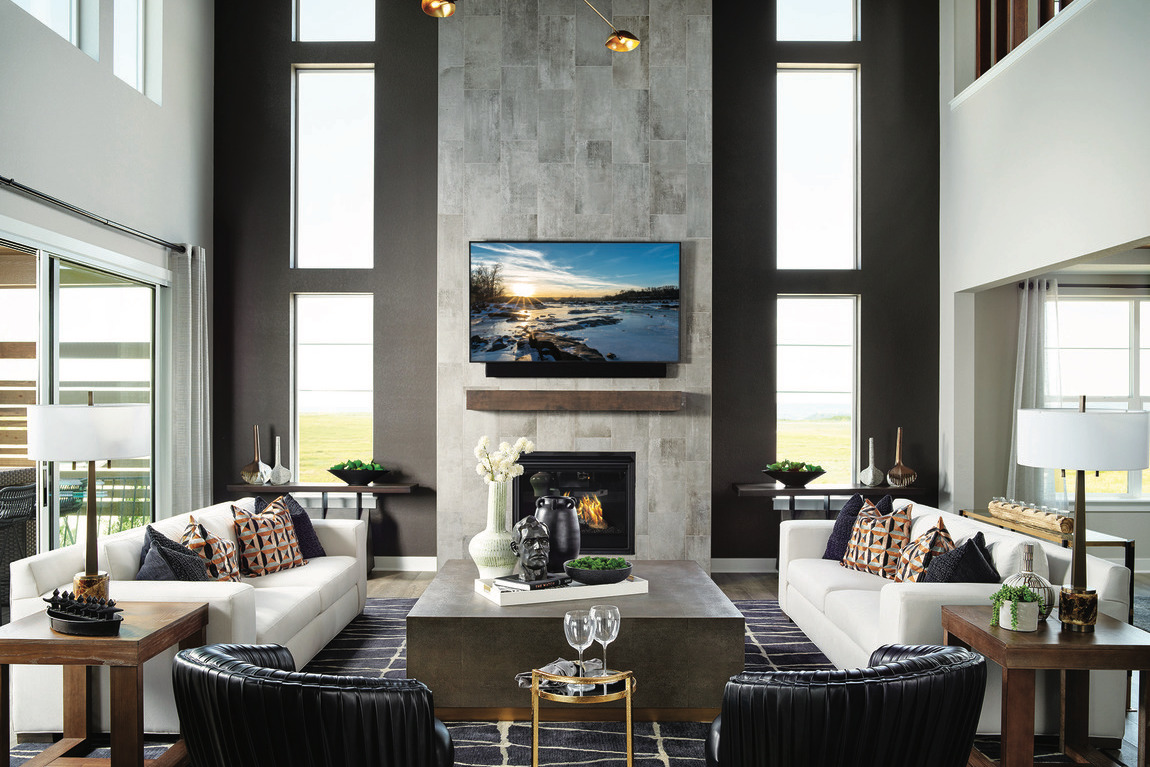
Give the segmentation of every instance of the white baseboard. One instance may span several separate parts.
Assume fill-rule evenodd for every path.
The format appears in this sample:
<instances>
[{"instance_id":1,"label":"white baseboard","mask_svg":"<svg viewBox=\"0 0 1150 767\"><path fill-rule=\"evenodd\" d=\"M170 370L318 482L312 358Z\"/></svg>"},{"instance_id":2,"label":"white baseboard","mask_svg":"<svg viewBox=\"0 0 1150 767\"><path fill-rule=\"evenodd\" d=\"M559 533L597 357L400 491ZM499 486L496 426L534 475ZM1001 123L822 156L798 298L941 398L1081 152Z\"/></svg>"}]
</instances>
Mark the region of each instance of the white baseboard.
<instances>
[{"instance_id":1,"label":"white baseboard","mask_svg":"<svg viewBox=\"0 0 1150 767\"><path fill-rule=\"evenodd\" d=\"M438 568L436 556L375 556L374 561L373 571L402 571L425 572L436 572Z\"/></svg>"},{"instance_id":2,"label":"white baseboard","mask_svg":"<svg viewBox=\"0 0 1150 767\"><path fill-rule=\"evenodd\" d=\"M776 573L776 559L772 558L712 558L711 563L711 573Z\"/></svg>"}]
</instances>

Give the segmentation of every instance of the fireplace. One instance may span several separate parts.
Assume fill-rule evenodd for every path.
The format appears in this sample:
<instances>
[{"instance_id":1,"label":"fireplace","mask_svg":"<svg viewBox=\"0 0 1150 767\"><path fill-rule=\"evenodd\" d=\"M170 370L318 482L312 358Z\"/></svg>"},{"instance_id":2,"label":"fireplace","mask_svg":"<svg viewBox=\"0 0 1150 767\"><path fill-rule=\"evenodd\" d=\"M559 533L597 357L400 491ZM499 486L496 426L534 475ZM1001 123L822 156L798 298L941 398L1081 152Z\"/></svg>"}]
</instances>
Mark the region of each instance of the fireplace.
<instances>
[{"instance_id":1,"label":"fireplace","mask_svg":"<svg viewBox=\"0 0 1150 767\"><path fill-rule=\"evenodd\" d=\"M635 498L635 454L631 452L538 452L522 455L519 461L525 472L515 480L513 488L514 521L534 513L536 498L544 496L569 496L575 500L580 518L581 554L634 554Z\"/></svg>"}]
</instances>

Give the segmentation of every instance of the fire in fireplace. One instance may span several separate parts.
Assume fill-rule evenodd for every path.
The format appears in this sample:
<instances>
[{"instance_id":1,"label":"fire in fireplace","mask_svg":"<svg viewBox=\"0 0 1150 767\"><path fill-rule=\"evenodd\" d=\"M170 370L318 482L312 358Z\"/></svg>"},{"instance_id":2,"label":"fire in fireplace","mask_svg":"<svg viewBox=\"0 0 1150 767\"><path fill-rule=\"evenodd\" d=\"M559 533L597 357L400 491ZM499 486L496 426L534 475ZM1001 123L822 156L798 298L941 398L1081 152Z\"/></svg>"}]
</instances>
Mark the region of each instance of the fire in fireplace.
<instances>
[{"instance_id":1,"label":"fire in fireplace","mask_svg":"<svg viewBox=\"0 0 1150 767\"><path fill-rule=\"evenodd\" d=\"M580 522L581 552L591 554L634 554L634 540L635 454L630 452L537 452L520 457L525 473L516 479L513 489L514 521L534 513L537 498L548 496L564 496L574 498Z\"/></svg>"}]
</instances>

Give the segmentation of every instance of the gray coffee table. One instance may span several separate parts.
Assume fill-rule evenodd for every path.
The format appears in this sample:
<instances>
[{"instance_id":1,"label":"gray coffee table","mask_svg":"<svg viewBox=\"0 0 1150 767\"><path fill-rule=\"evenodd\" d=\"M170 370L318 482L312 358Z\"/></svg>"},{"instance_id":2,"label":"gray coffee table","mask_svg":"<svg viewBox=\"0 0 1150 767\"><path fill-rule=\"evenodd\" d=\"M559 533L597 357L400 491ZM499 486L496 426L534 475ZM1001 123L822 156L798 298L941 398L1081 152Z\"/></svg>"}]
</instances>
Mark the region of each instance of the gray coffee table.
<instances>
[{"instance_id":1,"label":"gray coffee table","mask_svg":"<svg viewBox=\"0 0 1150 767\"><path fill-rule=\"evenodd\" d=\"M433 690L437 716L442 719L531 719L530 691L517 687L514 674L540 667L558 658L575 659L576 653L565 641L561 619L567 610L588 608L595 603L617 604L623 616L619 638L607 648L611 668L634 671L637 687L633 703L635 718L665 721L710 721L718 712L726 679L743 670L745 622L742 615L695 561L636 561L634 574L649 581L649 593L611 598L500 607L472 591L477 568L468 560L451 560L442 568L407 617L407 674L426 683ZM588 718L597 707L547 708L545 718ZM596 643L585 652L585 658L601 657ZM603 719L618 719L618 713L604 712Z\"/></svg>"}]
</instances>

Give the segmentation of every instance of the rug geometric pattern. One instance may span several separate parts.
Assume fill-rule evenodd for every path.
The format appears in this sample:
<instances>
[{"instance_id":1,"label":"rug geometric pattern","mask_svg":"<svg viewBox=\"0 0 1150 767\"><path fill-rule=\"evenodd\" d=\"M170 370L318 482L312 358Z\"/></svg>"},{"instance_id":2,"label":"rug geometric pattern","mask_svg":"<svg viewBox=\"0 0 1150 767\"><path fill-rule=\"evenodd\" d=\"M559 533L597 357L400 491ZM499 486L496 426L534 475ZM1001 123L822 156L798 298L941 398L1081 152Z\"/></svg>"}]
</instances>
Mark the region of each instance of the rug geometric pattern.
<instances>
[{"instance_id":1,"label":"rug geometric pattern","mask_svg":"<svg viewBox=\"0 0 1150 767\"><path fill-rule=\"evenodd\" d=\"M364 613L356 618L303 669L311 672L401 679L405 674L406 644L405 619L416 599L368 599ZM816 646L783 614L774 600L742 600L733 602L746 619L745 666L747 671L834 668ZM556 767L622 767L626 764L623 723L554 723L541 723L539 763ZM457 767L520 767L531 764L531 722L447 722L454 741ZM703 743L710 723L662 723L634 722L634 762L637 767L699 767L704 764ZM12 748L10 767L22 764L42 750L45 744L27 743ZM1053 753L1047 743L1036 744L1036 763L1069 763ZM978 738L979 747L990 756L997 756L998 738ZM146 748L146 758L154 758L167 747L159 744ZM97 749L91 756L107 756L107 749Z\"/></svg>"}]
</instances>

